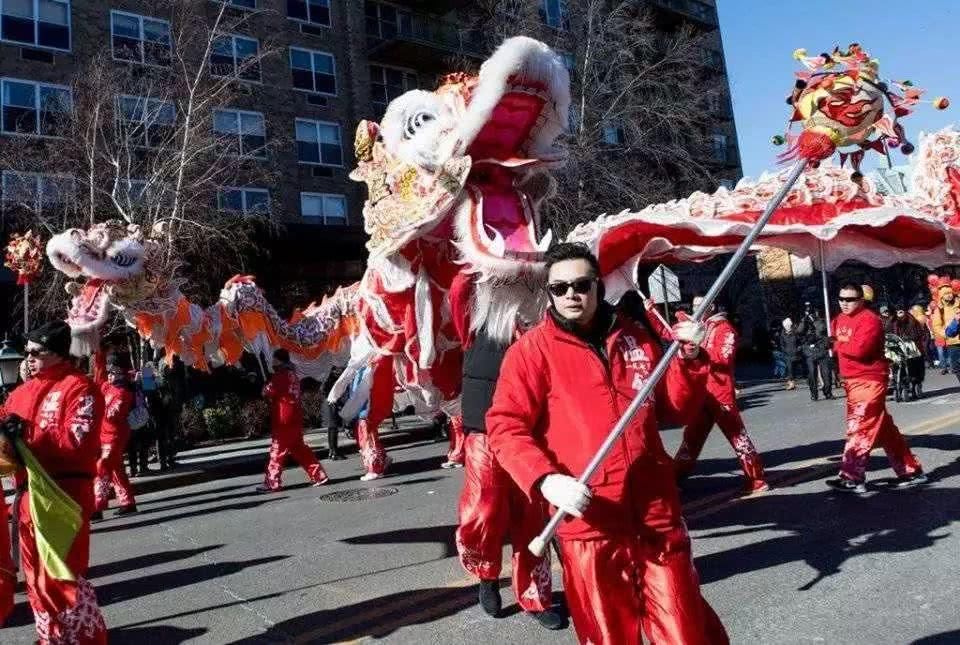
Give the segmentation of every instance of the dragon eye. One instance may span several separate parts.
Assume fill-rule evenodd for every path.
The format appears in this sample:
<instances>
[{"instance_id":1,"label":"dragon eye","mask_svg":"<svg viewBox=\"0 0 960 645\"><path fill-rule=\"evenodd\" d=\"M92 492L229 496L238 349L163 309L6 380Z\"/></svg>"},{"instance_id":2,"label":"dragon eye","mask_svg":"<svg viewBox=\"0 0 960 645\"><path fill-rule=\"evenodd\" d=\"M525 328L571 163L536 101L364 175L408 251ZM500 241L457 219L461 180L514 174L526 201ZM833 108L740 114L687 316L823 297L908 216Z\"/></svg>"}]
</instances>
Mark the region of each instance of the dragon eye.
<instances>
[{"instance_id":1,"label":"dragon eye","mask_svg":"<svg viewBox=\"0 0 960 645\"><path fill-rule=\"evenodd\" d=\"M136 259L123 253L119 253L110 259L113 263L121 267L126 268L131 266L135 263Z\"/></svg>"},{"instance_id":2,"label":"dragon eye","mask_svg":"<svg viewBox=\"0 0 960 645\"><path fill-rule=\"evenodd\" d=\"M435 118L435 115L429 112L420 111L412 115L407 118L405 130L404 129L405 138L409 139L414 137L419 129L427 123Z\"/></svg>"}]
</instances>

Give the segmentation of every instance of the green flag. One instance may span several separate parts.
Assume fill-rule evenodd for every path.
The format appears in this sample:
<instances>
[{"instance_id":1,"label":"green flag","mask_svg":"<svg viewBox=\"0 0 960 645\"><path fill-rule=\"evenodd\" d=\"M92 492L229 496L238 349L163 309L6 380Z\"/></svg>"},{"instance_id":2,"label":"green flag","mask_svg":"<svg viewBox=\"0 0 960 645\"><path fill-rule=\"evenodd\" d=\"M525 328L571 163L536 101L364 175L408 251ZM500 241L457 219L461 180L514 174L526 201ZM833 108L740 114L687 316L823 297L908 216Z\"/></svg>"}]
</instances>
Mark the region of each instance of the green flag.
<instances>
[{"instance_id":1,"label":"green flag","mask_svg":"<svg viewBox=\"0 0 960 645\"><path fill-rule=\"evenodd\" d=\"M31 517L35 530L37 548L40 561L50 576L58 580L75 581L75 576L66 563L67 556L83 523L81 506L53 480L40 464L26 445L21 439L16 439L17 451L23 462L28 475L28 491Z\"/></svg>"}]
</instances>

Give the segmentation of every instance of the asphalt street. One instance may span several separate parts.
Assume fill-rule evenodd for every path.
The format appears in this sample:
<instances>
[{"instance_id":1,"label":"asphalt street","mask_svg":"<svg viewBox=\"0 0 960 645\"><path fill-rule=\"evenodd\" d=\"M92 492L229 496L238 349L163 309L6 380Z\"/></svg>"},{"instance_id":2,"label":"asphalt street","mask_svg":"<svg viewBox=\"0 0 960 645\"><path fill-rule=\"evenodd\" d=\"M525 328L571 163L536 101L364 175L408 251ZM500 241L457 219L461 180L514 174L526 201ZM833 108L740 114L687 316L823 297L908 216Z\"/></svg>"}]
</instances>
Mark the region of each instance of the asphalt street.
<instances>
[{"instance_id":1,"label":"asphalt street","mask_svg":"<svg viewBox=\"0 0 960 645\"><path fill-rule=\"evenodd\" d=\"M517 610L508 583L509 549L505 550L503 589L507 617L491 620L477 608L474 583L458 565L453 537L462 472L439 469L445 445L420 440L391 448L395 474L379 482L361 483L358 457L326 464L333 483L320 489L309 487L301 470L286 470L287 490L269 496L253 492L258 476L234 477L141 496L139 514L121 519L110 517L94 527L91 573L114 643L328 643L332 642L445 643L575 643L574 631L547 632ZM730 448L716 429L711 435L696 474L684 487L685 506L704 592L725 623L734 643L931 644L960 642L960 535L960 390L955 379L930 374L927 399L889 406L932 479L923 490L895 491L884 486L891 473L881 452L872 459L869 495L859 499L829 492L822 481L835 473L843 429L843 400L811 402L805 388L786 393L776 383L746 387L740 400L751 435L763 455L774 490L764 495L738 498L739 472ZM35 635L22 593L10 626L0 632L0 643L31 643ZM680 442L678 429L663 432L671 451ZM553 564L559 599L559 564Z\"/></svg>"}]
</instances>

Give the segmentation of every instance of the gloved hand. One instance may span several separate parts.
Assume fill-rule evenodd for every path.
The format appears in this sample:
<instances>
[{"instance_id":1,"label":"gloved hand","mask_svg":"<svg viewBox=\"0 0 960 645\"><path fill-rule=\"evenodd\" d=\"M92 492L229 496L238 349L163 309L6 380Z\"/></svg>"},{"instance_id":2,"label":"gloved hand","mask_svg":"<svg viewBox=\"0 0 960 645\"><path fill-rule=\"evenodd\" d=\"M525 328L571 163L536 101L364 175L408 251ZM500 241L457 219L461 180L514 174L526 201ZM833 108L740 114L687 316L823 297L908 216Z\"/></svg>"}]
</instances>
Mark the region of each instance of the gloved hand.
<instances>
[{"instance_id":1,"label":"gloved hand","mask_svg":"<svg viewBox=\"0 0 960 645\"><path fill-rule=\"evenodd\" d=\"M589 489L571 476L560 474L550 474L545 477L539 487L543 495L552 505L577 518L582 518L584 511L591 501L592 495Z\"/></svg>"},{"instance_id":2,"label":"gloved hand","mask_svg":"<svg viewBox=\"0 0 960 645\"><path fill-rule=\"evenodd\" d=\"M16 414L10 414L0 420L0 432L9 439L11 443L21 436L22 433L25 426L24 420Z\"/></svg>"},{"instance_id":3,"label":"gloved hand","mask_svg":"<svg viewBox=\"0 0 960 645\"><path fill-rule=\"evenodd\" d=\"M675 339L681 342L681 356L686 359L696 358L699 353L699 348L705 337L705 329L702 324L693 322L692 320L682 320L673 326L672 332Z\"/></svg>"}]
</instances>

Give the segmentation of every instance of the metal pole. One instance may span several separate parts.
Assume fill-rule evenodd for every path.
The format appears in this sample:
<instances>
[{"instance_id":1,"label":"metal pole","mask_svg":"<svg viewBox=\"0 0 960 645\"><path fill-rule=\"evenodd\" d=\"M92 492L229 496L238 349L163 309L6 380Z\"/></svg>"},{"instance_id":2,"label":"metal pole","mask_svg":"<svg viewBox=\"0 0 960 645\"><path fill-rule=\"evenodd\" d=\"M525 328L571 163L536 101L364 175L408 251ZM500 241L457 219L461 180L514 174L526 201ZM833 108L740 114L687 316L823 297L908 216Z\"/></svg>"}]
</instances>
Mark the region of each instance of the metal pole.
<instances>
[{"instance_id":1,"label":"metal pole","mask_svg":"<svg viewBox=\"0 0 960 645\"><path fill-rule=\"evenodd\" d=\"M29 287L29 283L24 284L24 335L26 336L29 332L29 293L30 289Z\"/></svg>"},{"instance_id":2,"label":"metal pole","mask_svg":"<svg viewBox=\"0 0 960 645\"><path fill-rule=\"evenodd\" d=\"M654 306L649 309L650 312L657 317L657 318L665 327L669 328L670 326L668 320L663 317L655 307L655 303ZM644 294L642 290L638 288L637 291L642 300L646 301L650 299Z\"/></svg>"},{"instance_id":3,"label":"metal pole","mask_svg":"<svg viewBox=\"0 0 960 645\"><path fill-rule=\"evenodd\" d=\"M693 314L693 321L699 322L730 279L748 252L779 205L802 173L806 165L806 160L798 160L788 175L785 183L769 203L764 212L730 259ZM674 339L621 418L606 438L578 479L581 484L587 484L633 417L646 402L666 372L670 363L680 348L680 342ZM534 555L541 556L556 530L566 514L562 509L558 509L541 533L529 543L528 548Z\"/></svg>"},{"instance_id":4,"label":"metal pole","mask_svg":"<svg viewBox=\"0 0 960 645\"><path fill-rule=\"evenodd\" d=\"M830 310L830 302L828 282L828 276L825 267L823 241L818 239L819 258L821 273L823 298L824 308L824 315L827 327L827 336L832 336L832 318ZM829 386L830 391L832 392L834 381L834 354L832 348L832 344L828 344L828 357L829 363L826 369L821 371L821 376L825 379L824 384Z\"/></svg>"},{"instance_id":5,"label":"metal pole","mask_svg":"<svg viewBox=\"0 0 960 645\"><path fill-rule=\"evenodd\" d=\"M660 275L661 287L664 300L663 304L664 308L664 317L666 321L669 321L669 299L666 286L665 270L665 266L661 264L660 269Z\"/></svg>"}]
</instances>

